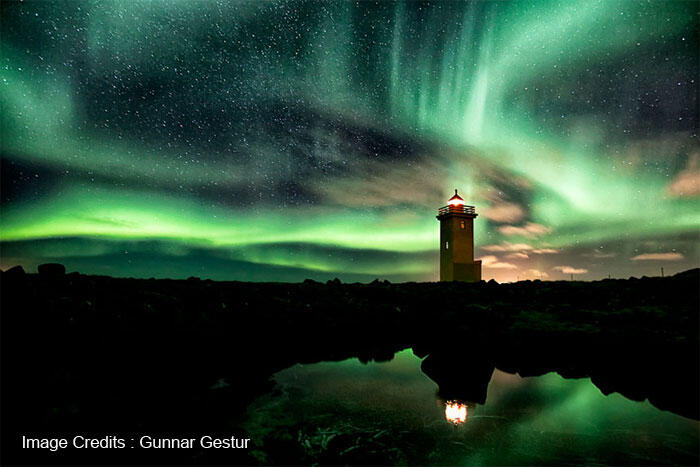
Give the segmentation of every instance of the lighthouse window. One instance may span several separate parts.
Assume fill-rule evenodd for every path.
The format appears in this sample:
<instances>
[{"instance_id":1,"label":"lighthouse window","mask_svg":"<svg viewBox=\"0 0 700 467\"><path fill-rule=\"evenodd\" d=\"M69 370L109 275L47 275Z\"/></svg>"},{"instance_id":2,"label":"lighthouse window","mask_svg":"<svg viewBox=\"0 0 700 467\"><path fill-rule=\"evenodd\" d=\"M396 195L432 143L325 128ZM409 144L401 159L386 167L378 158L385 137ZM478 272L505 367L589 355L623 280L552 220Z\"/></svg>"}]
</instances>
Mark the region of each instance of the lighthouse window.
<instances>
[{"instance_id":1,"label":"lighthouse window","mask_svg":"<svg viewBox=\"0 0 700 467\"><path fill-rule=\"evenodd\" d=\"M461 229L465 229L465 221L461 221L460 224Z\"/></svg>"},{"instance_id":2,"label":"lighthouse window","mask_svg":"<svg viewBox=\"0 0 700 467\"><path fill-rule=\"evenodd\" d=\"M445 243L445 249L449 249L449 243L447 240Z\"/></svg>"}]
</instances>

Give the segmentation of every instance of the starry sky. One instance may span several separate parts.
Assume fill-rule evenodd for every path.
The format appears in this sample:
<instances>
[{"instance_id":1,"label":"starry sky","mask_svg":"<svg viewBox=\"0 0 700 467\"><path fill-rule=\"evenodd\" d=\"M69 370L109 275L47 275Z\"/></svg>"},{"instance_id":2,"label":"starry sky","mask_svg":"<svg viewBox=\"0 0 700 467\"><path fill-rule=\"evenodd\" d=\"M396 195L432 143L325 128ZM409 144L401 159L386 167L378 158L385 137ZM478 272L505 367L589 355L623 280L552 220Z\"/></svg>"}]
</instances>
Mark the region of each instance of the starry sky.
<instances>
[{"instance_id":1,"label":"starry sky","mask_svg":"<svg viewBox=\"0 0 700 467\"><path fill-rule=\"evenodd\" d=\"M199 277L223 280L296 281L314 279L421 281L438 279L439 224L434 216L456 189L480 213L475 222L476 254L484 263L484 279L594 279L674 273L700 265L700 145L698 141L698 5L694 1L380 2L210 2L116 1L3 2L1 23L0 112L2 161L0 228L0 268L21 264L31 272L41 262L58 261L79 272L128 277Z\"/></svg>"}]
</instances>

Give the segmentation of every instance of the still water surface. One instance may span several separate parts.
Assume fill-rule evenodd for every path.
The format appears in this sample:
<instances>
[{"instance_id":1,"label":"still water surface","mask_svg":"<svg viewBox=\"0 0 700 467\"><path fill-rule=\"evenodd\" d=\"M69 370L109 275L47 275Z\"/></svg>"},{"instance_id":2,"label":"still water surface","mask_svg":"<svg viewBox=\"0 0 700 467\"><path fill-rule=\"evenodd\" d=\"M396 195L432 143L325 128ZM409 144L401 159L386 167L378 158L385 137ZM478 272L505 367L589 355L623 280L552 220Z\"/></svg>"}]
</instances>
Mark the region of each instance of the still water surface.
<instances>
[{"instance_id":1,"label":"still water surface","mask_svg":"<svg viewBox=\"0 0 700 467\"><path fill-rule=\"evenodd\" d=\"M255 456L265 463L407 464L473 465L478 464L560 464L583 463L624 464L698 464L699 422L654 408L649 402L631 401L618 394L604 395L587 379L565 379L554 373L536 377L523 378L496 370L489 385L486 403L481 406L458 400L451 404L436 397L437 385L421 372L419 358L406 349L389 362L364 364L356 359L293 366L274 375L277 390L258 399L249 407L245 428L258 447ZM468 362L454 371L470 371Z\"/></svg>"}]
</instances>

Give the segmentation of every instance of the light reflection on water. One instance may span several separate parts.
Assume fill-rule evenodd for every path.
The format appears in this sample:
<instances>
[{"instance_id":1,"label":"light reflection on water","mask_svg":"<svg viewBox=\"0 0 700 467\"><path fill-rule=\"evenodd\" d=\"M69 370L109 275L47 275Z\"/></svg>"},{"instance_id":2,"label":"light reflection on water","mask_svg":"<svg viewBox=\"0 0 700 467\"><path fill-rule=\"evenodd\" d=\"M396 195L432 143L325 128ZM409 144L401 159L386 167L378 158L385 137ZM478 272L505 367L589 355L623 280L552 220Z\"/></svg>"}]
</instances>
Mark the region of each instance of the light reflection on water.
<instances>
[{"instance_id":1,"label":"light reflection on water","mask_svg":"<svg viewBox=\"0 0 700 467\"><path fill-rule=\"evenodd\" d=\"M259 459L268 463L301 463L440 464L625 463L642 464L659 463L698 464L698 422L657 409L647 402L633 402L618 394L604 396L588 379L568 380L552 373L538 377L523 378L496 370L489 385L486 403L478 406L465 401L441 401L436 396L438 386L420 371L421 360L408 350L398 353L391 362L362 364L357 359L293 366L274 375L277 391L260 398L249 407L246 429L260 448Z\"/></svg>"},{"instance_id":2,"label":"light reflection on water","mask_svg":"<svg viewBox=\"0 0 700 467\"><path fill-rule=\"evenodd\" d=\"M446 420L456 425L459 425L466 422L467 418L467 406L465 402L458 401L452 400L454 401L447 401L445 404L445 416Z\"/></svg>"}]
</instances>

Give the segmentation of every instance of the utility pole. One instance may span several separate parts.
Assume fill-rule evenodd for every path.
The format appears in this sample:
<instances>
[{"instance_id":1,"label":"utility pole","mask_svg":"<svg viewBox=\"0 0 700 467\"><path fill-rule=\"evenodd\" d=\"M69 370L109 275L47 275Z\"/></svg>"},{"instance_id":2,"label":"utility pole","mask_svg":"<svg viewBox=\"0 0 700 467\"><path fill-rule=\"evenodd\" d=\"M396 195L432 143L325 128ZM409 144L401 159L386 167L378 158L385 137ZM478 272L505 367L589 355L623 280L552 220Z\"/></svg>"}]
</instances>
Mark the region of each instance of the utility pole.
<instances>
[{"instance_id":1,"label":"utility pole","mask_svg":"<svg viewBox=\"0 0 700 467\"><path fill-rule=\"evenodd\" d=\"M663 279L664 275L664 269L665 268L661 267L661 276Z\"/></svg>"},{"instance_id":2,"label":"utility pole","mask_svg":"<svg viewBox=\"0 0 700 467\"><path fill-rule=\"evenodd\" d=\"M573 272L571 275L571 281L575 280L573 278Z\"/></svg>"}]
</instances>

